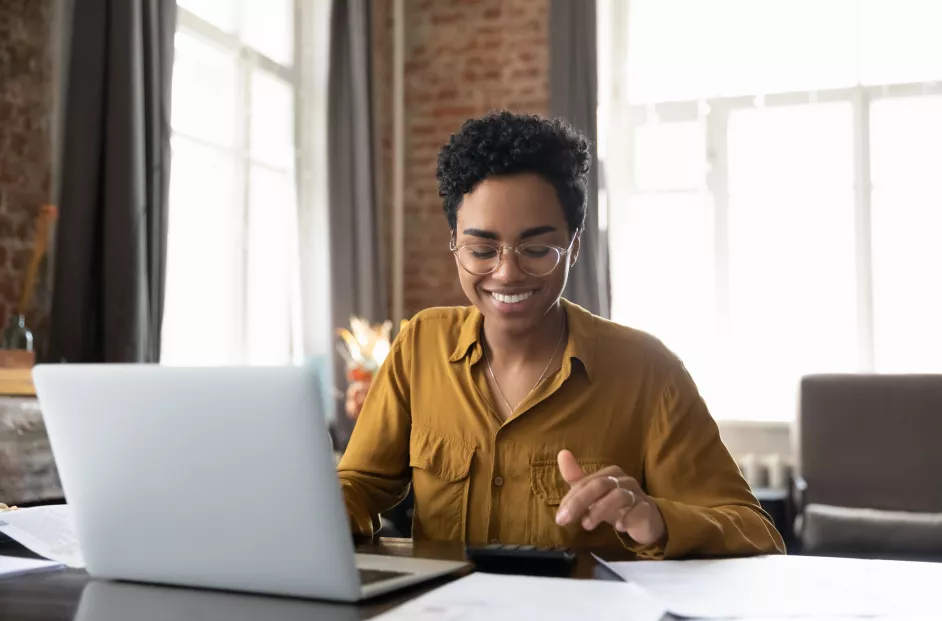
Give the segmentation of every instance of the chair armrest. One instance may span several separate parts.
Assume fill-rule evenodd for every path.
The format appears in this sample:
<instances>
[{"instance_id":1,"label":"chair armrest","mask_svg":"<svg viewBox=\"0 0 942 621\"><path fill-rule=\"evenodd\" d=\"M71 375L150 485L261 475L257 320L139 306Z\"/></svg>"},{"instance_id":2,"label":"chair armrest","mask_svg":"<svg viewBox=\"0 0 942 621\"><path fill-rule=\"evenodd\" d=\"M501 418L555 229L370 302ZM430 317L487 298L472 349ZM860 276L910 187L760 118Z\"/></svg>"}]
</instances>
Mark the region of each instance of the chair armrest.
<instances>
[{"instance_id":1,"label":"chair armrest","mask_svg":"<svg viewBox=\"0 0 942 621\"><path fill-rule=\"evenodd\" d=\"M789 520L795 540L795 548L801 549L804 535L804 514L806 505L807 483L805 479L800 475L795 474L790 477L789 484Z\"/></svg>"},{"instance_id":2,"label":"chair armrest","mask_svg":"<svg viewBox=\"0 0 942 621\"><path fill-rule=\"evenodd\" d=\"M800 475L795 474L790 479L790 501L794 510L794 515L800 515L804 510L806 504L807 484L806 480Z\"/></svg>"}]
</instances>

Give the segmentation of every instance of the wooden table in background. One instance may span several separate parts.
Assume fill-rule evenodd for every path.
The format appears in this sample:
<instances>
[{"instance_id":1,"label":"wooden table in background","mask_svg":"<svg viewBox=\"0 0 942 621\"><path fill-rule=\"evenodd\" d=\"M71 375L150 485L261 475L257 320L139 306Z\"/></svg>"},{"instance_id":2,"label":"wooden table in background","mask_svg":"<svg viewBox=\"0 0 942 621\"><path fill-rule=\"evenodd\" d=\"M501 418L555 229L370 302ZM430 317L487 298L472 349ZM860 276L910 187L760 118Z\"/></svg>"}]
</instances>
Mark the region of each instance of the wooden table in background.
<instances>
[{"instance_id":1,"label":"wooden table in background","mask_svg":"<svg viewBox=\"0 0 942 621\"><path fill-rule=\"evenodd\" d=\"M31 370L27 368L0 368L0 502L12 505L42 504L59 501L63 498L63 493L31 377Z\"/></svg>"}]
</instances>

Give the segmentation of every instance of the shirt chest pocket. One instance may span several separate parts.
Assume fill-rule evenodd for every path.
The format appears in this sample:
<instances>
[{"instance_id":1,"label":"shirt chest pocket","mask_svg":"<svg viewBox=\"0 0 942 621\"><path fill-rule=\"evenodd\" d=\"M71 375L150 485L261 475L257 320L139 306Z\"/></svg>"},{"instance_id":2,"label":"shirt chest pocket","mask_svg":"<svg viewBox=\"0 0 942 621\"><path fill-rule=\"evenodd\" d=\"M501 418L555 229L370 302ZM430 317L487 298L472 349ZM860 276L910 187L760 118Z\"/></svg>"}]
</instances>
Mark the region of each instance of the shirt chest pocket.
<instances>
[{"instance_id":1,"label":"shirt chest pocket","mask_svg":"<svg viewBox=\"0 0 942 621\"><path fill-rule=\"evenodd\" d=\"M599 545L607 543L610 538L604 528L586 532L577 522L564 527L556 524L555 518L561 501L570 490L569 484L562 478L556 460L532 461L530 468L530 496L528 504L527 537L529 543L536 545L571 546L578 545ZM608 465L600 460L578 460L579 464L586 473L591 475Z\"/></svg>"},{"instance_id":2,"label":"shirt chest pocket","mask_svg":"<svg viewBox=\"0 0 942 621\"><path fill-rule=\"evenodd\" d=\"M413 522L413 538L418 539L445 540L465 540L467 525L469 481L470 469L475 447L461 440L424 427L413 427L410 443L410 462L415 502Z\"/></svg>"}]
</instances>

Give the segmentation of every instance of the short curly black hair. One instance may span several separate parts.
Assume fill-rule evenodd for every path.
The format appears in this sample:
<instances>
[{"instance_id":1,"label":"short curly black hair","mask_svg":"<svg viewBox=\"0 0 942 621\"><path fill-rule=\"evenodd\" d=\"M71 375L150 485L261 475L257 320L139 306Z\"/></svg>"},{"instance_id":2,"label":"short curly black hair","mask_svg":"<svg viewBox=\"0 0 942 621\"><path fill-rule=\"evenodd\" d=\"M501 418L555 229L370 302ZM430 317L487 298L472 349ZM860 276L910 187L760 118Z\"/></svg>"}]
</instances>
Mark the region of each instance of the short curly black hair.
<instances>
[{"instance_id":1,"label":"short curly black hair","mask_svg":"<svg viewBox=\"0 0 942 621\"><path fill-rule=\"evenodd\" d=\"M590 144L585 135L573 128L564 119L547 119L534 115L497 111L479 119L471 119L465 122L458 133L452 135L438 155L437 179L445 213L452 232L457 228L457 213L464 195L470 192L480 182L489 177L527 172L537 173L554 186L566 218L570 235L582 230L585 221L587 193L587 176L591 163Z\"/></svg>"}]
</instances>

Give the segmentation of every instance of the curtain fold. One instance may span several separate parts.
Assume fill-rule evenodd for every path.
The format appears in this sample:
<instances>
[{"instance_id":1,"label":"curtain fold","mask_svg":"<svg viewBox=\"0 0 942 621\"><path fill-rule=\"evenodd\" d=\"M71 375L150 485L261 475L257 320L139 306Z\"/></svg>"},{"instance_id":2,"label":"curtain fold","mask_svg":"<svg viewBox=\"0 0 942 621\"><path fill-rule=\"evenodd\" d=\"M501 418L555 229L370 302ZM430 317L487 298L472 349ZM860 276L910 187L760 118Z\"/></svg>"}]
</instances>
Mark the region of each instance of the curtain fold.
<instances>
[{"instance_id":1,"label":"curtain fold","mask_svg":"<svg viewBox=\"0 0 942 621\"><path fill-rule=\"evenodd\" d=\"M550 0L550 115L565 118L571 125L585 133L590 140L593 163L588 180L586 227L582 235L579 259L571 271L568 285L564 294L568 299L603 317L610 316L610 290L608 278L608 256L606 235L599 228L599 207L598 203L599 173L597 150L597 61L596 0Z\"/></svg>"},{"instance_id":2,"label":"curtain fold","mask_svg":"<svg viewBox=\"0 0 942 621\"><path fill-rule=\"evenodd\" d=\"M328 87L328 154L331 305L333 327L348 326L350 316L355 315L376 322L388 319L387 293L380 265L381 248L374 173L374 146L372 133L370 39L370 2L363 0L333 2L331 17L330 52ZM335 368L335 387L342 392L346 388L345 371L338 358ZM339 403L338 426L352 427Z\"/></svg>"},{"instance_id":3,"label":"curtain fold","mask_svg":"<svg viewBox=\"0 0 942 621\"><path fill-rule=\"evenodd\" d=\"M57 234L49 352L49 360L73 362L155 362L159 360L165 277L167 216L170 163L170 98L177 3L160 0L73 0L62 157L60 164L60 214Z\"/></svg>"}]
</instances>

